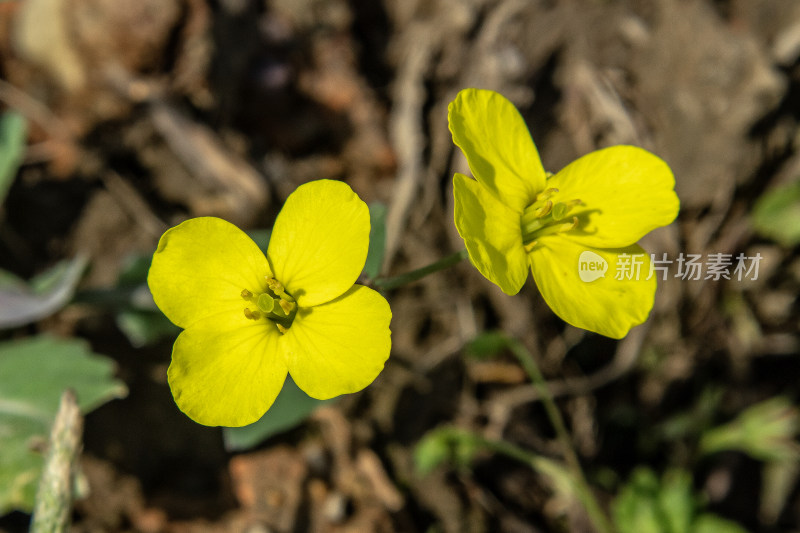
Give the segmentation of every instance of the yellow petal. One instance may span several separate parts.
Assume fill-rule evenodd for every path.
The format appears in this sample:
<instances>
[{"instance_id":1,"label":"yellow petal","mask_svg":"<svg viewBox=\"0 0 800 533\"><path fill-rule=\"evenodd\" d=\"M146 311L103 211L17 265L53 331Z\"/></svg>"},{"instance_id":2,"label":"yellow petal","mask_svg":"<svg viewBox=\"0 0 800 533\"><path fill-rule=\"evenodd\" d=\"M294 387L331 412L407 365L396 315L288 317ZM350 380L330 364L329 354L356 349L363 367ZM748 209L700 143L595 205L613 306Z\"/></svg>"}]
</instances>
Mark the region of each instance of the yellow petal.
<instances>
[{"instance_id":1,"label":"yellow petal","mask_svg":"<svg viewBox=\"0 0 800 533\"><path fill-rule=\"evenodd\" d=\"M465 89L460 91L448 109L448 120L454 143L461 149L475 178L505 205L521 212L544 187L546 174L525 122L513 104L500 94L489 90Z\"/></svg>"},{"instance_id":2,"label":"yellow petal","mask_svg":"<svg viewBox=\"0 0 800 533\"><path fill-rule=\"evenodd\" d=\"M213 317L195 323L180 334L173 347L172 360L168 370L168 380L176 403L183 412L199 424L210 426L224 426L237 427L256 422L271 406L282 387L287 374L285 356L279 345L280 335L274 325L262 320L256 322L245 320L235 327L221 326Z\"/></svg>"},{"instance_id":3,"label":"yellow petal","mask_svg":"<svg viewBox=\"0 0 800 533\"><path fill-rule=\"evenodd\" d=\"M560 191L551 198L554 202L579 199L585 204L574 209L568 216L577 215L582 223L569 234L588 246L603 248L623 247L634 243L653 229L670 224L676 218L679 208L679 200L674 191L675 180L669 166L658 157L641 148L630 146L615 146L587 154L570 164L547 181L547 187L556 187Z\"/></svg>"},{"instance_id":4,"label":"yellow petal","mask_svg":"<svg viewBox=\"0 0 800 533\"><path fill-rule=\"evenodd\" d=\"M241 292L246 289L254 293L261 291L265 285L265 276L271 275L266 258L256 244L242 231L232 224L219 218L203 217L188 220L170 229L161 237L148 274L148 284L157 305L172 322L183 328L187 328L194 322L210 316L232 314L240 319L243 311Z\"/></svg>"},{"instance_id":5,"label":"yellow petal","mask_svg":"<svg viewBox=\"0 0 800 533\"><path fill-rule=\"evenodd\" d=\"M527 258L523 247L519 214L498 201L474 180L461 174L456 174L454 178L455 216L455 223L459 233L464 240L471 261L482 275L497 285L507 294L512 295L518 293L527 278Z\"/></svg>"},{"instance_id":6,"label":"yellow petal","mask_svg":"<svg viewBox=\"0 0 800 533\"><path fill-rule=\"evenodd\" d=\"M285 342L289 372L297 385L310 396L317 399L326 399L343 394L360 391L375 380L389 356L391 344L389 324L391 319L391 311L387 302L379 293L361 285L355 285L341 297L320 306L300 309L292 325L281 340Z\"/></svg>"},{"instance_id":7,"label":"yellow petal","mask_svg":"<svg viewBox=\"0 0 800 533\"><path fill-rule=\"evenodd\" d=\"M610 337L619 339L625 336L631 328L642 323L646 320L653 305L658 272L648 280L650 265L650 257L640 246L634 245L619 249L595 249L561 236L543 237L529 256L534 279L545 301L557 315L569 324ZM602 267L603 260L608 264L603 276Z\"/></svg>"},{"instance_id":8,"label":"yellow petal","mask_svg":"<svg viewBox=\"0 0 800 533\"><path fill-rule=\"evenodd\" d=\"M352 286L362 271L366 259L370 227L368 206L343 182L328 180L318 180L300 186L290 195L278 216L274 226L267 253L276 277L296 299L301 307L314 306L331 300L341 295Z\"/></svg>"}]
</instances>

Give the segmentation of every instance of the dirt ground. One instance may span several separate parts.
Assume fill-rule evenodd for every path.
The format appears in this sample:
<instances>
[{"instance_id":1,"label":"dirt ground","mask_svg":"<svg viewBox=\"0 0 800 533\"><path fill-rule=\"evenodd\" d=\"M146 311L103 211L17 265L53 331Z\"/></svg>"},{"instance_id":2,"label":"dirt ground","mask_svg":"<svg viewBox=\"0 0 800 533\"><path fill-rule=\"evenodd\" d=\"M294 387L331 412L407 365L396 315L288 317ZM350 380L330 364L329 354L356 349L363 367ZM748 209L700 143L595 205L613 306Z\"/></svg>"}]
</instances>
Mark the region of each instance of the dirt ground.
<instances>
[{"instance_id":1,"label":"dirt ground","mask_svg":"<svg viewBox=\"0 0 800 533\"><path fill-rule=\"evenodd\" d=\"M246 452L226 452L220 429L197 426L175 407L165 379L172 339L136 348L120 330L111 311L80 303L34 325L1 334L7 339L45 331L89 340L94 351L113 357L130 394L86 416L82 465L90 493L75 506L73 531L212 532L534 532L587 530L580 510L564 507L535 472L499 455L482 454L469 472L441 467L423 478L414 472L413 447L430 430L449 423L557 458L552 430L521 369L510 356L483 362L464 357L463 345L483 330L501 329L532 348L565 416L583 464L594 484L604 504L637 465L690 467L710 510L756 532L800 531L800 485L795 476L778 511L765 516L761 502L763 482L759 462L737 452L689 466L682 442L660 439L662 423L691 410L706 389L723 391L713 421L725 422L751 404L778 394L798 399L800 254L755 234L747 216L761 193L800 176L800 3L789 0L277 0L261 2L242 0L29 0L0 2L0 105L19 109L31 122L26 160L0 212L0 267L25 278L81 252L90 259L80 290L114 288L129 256L151 254L163 230L189 217L214 214L248 229L269 228L284 199L300 184L319 178L344 179L366 201L388 205L386 274L396 274L425 265L463 247L453 224L452 175L468 170L447 129L447 105L462 87L494 88L516 103L527 121L546 168L553 171L599 147L621 144L641 145L662 157L673 169L682 206L678 221L649 235L641 245L660 254L761 253L763 260L757 281L661 281L650 320L619 343L567 326L548 309L530 280L516 297L505 296L466 262L388 295L393 310L391 359L373 386L316 411L305 423ZM26 531L28 516L16 512L0 519L2 532Z\"/></svg>"}]
</instances>

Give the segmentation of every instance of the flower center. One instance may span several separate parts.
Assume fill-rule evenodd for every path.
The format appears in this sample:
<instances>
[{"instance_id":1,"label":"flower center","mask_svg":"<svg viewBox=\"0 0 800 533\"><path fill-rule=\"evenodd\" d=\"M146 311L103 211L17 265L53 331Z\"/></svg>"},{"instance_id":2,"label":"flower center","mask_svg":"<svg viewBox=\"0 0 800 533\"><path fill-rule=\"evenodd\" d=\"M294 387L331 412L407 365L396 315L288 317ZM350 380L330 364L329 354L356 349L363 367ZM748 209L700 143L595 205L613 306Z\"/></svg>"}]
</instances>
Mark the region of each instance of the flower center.
<instances>
[{"instance_id":1,"label":"flower center","mask_svg":"<svg viewBox=\"0 0 800 533\"><path fill-rule=\"evenodd\" d=\"M285 289L279 281L267 276L264 292L254 294L246 288L241 291L241 298L253 305L244 308L244 316L250 320L256 320L264 319L274 324L283 335L291 325L297 312L297 305L294 299Z\"/></svg>"},{"instance_id":2,"label":"flower center","mask_svg":"<svg viewBox=\"0 0 800 533\"><path fill-rule=\"evenodd\" d=\"M576 216L566 219L575 206L584 205L578 198L564 202L553 202L552 197L559 192L557 188L548 188L537 195L533 203L524 209L520 222L524 248L530 253L540 237L557 233L568 231L577 227L579 221Z\"/></svg>"}]
</instances>

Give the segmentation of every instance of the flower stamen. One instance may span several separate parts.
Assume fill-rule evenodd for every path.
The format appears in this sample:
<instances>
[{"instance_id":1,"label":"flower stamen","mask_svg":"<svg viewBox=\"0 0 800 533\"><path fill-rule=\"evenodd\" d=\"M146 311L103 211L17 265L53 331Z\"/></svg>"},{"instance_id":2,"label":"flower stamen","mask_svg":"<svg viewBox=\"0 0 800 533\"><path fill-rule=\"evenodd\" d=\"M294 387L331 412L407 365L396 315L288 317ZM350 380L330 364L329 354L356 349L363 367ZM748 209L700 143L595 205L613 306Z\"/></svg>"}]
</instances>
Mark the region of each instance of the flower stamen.
<instances>
[{"instance_id":1,"label":"flower stamen","mask_svg":"<svg viewBox=\"0 0 800 533\"><path fill-rule=\"evenodd\" d=\"M547 200L545 204L541 207L535 211L536 218L542 218L550 213L554 206L552 201Z\"/></svg>"},{"instance_id":2,"label":"flower stamen","mask_svg":"<svg viewBox=\"0 0 800 533\"><path fill-rule=\"evenodd\" d=\"M559 191L555 188L548 188L537 195L535 201L524 210L520 220L524 246L527 252L531 252L539 237L569 231L577 227L579 223L579 219L573 215L571 222L562 222L576 206L584 205L580 199L574 199L567 201L559 201L553 202L550 198Z\"/></svg>"},{"instance_id":3,"label":"flower stamen","mask_svg":"<svg viewBox=\"0 0 800 533\"><path fill-rule=\"evenodd\" d=\"M252 320L258 320L262 317L260 311L256 310L257 311L252 311L248 308L244 308L244 314L247 319Z\"/></svg>"},{"instance_id":4,"label":"flower stamen","mask_svg":"<svg viewBox=\"0 0 800 533\"><path fill-rule=\"evenodd\" d=\"M282 300L289 302L294 302L295 300L291 296L286 293L283 285L276 279L271 277L266 278L267 283L267 287L277 296Z\"/></svg>"},{"instance_id":5,"label":"flower stamen","mask_svg":"<svg viewBox=\"0 0 800 533\"><path fill-rule=\"evenodd\" d=\"M296 304L293 302L289 302L282 299L278 301L278 302L281 308L288 317L294 308L295 310Z\"/></svg>"},{"instance_id":6,"label":"flower stamen","mask_svg":"<svg viewBox=\"0 0 800 533\"><path fill-rule=\"evenodd\" d=\"M289 330L297 311L297 303L280 282L273 277L266 277L266 288L261 292L255 294L247 289L243 289L240 294L244 300L256 305L255 311L249 307L244 308L244 315L249 320L259 320L263 318L274 324L282 334Z\"/></svg>"}]
</instances>

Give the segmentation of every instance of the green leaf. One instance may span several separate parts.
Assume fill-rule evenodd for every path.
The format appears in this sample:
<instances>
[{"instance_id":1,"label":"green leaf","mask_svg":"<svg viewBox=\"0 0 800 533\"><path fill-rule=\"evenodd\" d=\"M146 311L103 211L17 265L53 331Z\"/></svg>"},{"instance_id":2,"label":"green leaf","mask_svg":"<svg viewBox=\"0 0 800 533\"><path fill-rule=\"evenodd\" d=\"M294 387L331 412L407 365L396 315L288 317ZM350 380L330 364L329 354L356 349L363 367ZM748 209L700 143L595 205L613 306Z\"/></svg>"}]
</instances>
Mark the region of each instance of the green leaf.
<instances>
[{"instance_id":1,"label":"green leaf","mask_svg":"<svg viewBox=\"0 0 800 533\"><path fill-rule=\"evenodd\" d=\"M35 321L50 315L59 310L71 300L78 282L87 263L85 257L77 257L74 259L60 262L52 268L36 277L26 284L9 273L0 276L0 300L3 304L0 308L0 328L13 328Z\"/></svg>"},{"instance_id":2,"label":"green leaf","mask_svg":"<svg viewBox=\"0 0 800 533\"><path fill-rule=\"evenodd\" d=\"M84 342L73 340L61 340L45 336L0 344L0 451L0 515L15 509L30 512L43 460L43 456L32 448L38 443L44 443L57 410L61 393L69 387L76 392L81 411L85 413L114 398L124 397L127 393L126 385L113 378L114 363L105 357L92 353Z\"/></svg>"},{"instance_id":3,"label":"green leaf","mask_svg":"<svg viewBox=\"0 0 800 533\"><path fill-rule=\"evenodd\" d=\"M508 348L510 340L503 332L497 331L490 331L486 332L482 332L465 346L465 354L477 359L487 359L498 355Z\"/></svg>"},{"instance_id":4,"label":"green leaf","mask_svg":"<svg viewBox=\"0 0 800 533\"><path fill-rule=\"evenodd\" d=\"M175 338L180 333L181 329L168 320L163 313L154 311L130 310L126 310L117 314L116 321L117 325L128 339L132 346L139 348L156 342L162 339L170 337Z\"/></svg>"},{"instance_id":5,"label":"green leaf","mask_svg":"<svg viewBox=\"0 0 800 533\"><path fill-rule=\"evenodd\" d=\"M253 230L246 232L249 237L254 241L264 254L266 255L271 235L271 229L263 229L261 230Z\"/></svg>"},{"instance_id":6,"label":"green leaf","mask_svg":"<svg viewBox=\"0 0 800 533\"><path fill-rule=\"evenodd\" d=\"M694 493L691 473L685 470L674 469L667 472L660 480L652 470L640 466L633 473L630 480L620 491L612 506L614 520L618 533L744 533L743 529L735 523L709 513L698 513L700 498Z\"/></svg>"},{"instance_id":7,"label":"green leaf","mask_svg":"<svg viewBox=\"0 0 800 533\"><path fill-rule=\"evenodd\" d=\"M121 272L117 281L117 286L128 286L133 285L146 284L147 277L152 259L152 254L133 254L126 257L123 263Z\"/></svg>"},{"instance_id":8,"label":"green leaf","mask_svg":"<svg viewBox=\"0 0 800 533\"><path fill-rule=\"evenodd\" d=\"M697 506L697 499L693 492L691 474L684 470L670 470L659 480L655 473L648 468L640 467L635 470L629 481L621 490L612 508L615 521L620 533L682 533L690 531Z\"/></svg>"},{"instance_id":9,"label":"green leaf","mask_svg":"<svg viewBox=\"0 0 800 533\"><path fill-rule=\"evenodd\" d=\"M363 272L369 279L374 279L380 275L385 252L386 226L386 221L387 207L379 202L369 205L370 222L371 226L370 229L368 253Z\"/></svg>"},{"instance_id":10,"label":"green leaf","mask_svg":"<svg viewBox=\"0 0 800 533\"><path fill-rule=\"evenodd\" d=\"M771 461L764 464L762 468L762 478L759 503L759 518L762 524L774 525L778 520L781 514L793 492L800 474L800 462L794 459L783 461Z\"/></svg>"},{"instance_id":11,"label":"green leaf","mask_svg":"<svg viewBox=\"0 0 800 533\"><path fill-rule=\"evenodd\" d=\"M226 449L230 451L246 450L255 446L272 436L290 429L298 425L303 421L318 407L333 400L318 400L310 397L297 386L289 376L287 376L284 386L270 409L256 422L247 426L231 428L223 428L223 436Z\"/></svg>"},{"instance_id":12,"label":"green leaf","mask_svg":"<svg viewBox=\"0 0 800 533\"><path fill-rule=\"evenodd\" d=\"M774 240L786 247L792 247L800 243L800 181L792 183L769 190L758 199L753 209L752 216L752 222L755 229L761 235Z\"/></svg>"},{"instance_id":13,"label":"green leaf","mask_svg":"<svg viewBox=\"0 0 800 533\"><path fill-rule=\"evenodd\" d=\"M666 420L657 427L658 437L665 442L674 442L684 439L696 439L707 428L711 425L711 421L718 411L723 399L725 391L724 387L712 386L706 386L695 404L688 411L682 411Z\"/></svg>"},{"instance_id":14,"label":"green leaf","mask_svg":"<svg viewBox=\"0 0 800 533\"><path fill-rule=\"evenodd\" d=\"M726 424L711 429L704 433L700 442L700 453L710 454L722 451L739 451L745 453L758 460L769 461L786 461L800 459L800 450L794 438L800 428L800 413L787 397L775 397L749 407L733 420Z\"/></svg>"},{"instance_id":15,"label":"green leaf","mask_svg":"<svg viewBox=\"0 0 800 533\"><path fill-rule=\"evenodd\" d=\"M724 519L716 515L710 513L706 513L699 516L692 525L691 533L749 533L742 527L735 522Z\"/></svg>"},{"instance_id":16,"label":"green leaf","mask_svg":"<svg viewBox=\"0 0 800 533\"><path fill-rule=\"evenodd\" d=\"M684 470L671 470L664 475L660 492L658 496L658 504L663 517L666 530L672 533L682 533L689 530L696 507L696 502L693 492L691 474Z\"/></svg>"},{"instance_id":17,"label":"green leaf","mask_svg":"<svg viewBox=\"0 0 800 533\"><path fill-rule=\"evenodd\" d=\"M3 202L15 177L24 152L27 132L27 124L25 118L18 113L11 111L0 116L0 204Z\"/></svg>"},{"instance_id":18,"label":"green leaf","mask_svg":"<svg viewBox=\"0 0 800 533\"><path fill-rule=\"evenodd\" d=\"M470 468L480 450L489 449L485 442L477 435L469 431L454 427L441 427L428 432L416 446L414 452L415 463L417 471L421 476L430 472L444 462L449 462L458 469L465 470Z\"/></svg>"},{"instance_id":19,"label":"green leaf","mask_svg":"<svg viewBox=\"0 0 800 533\"><path fill-rule=\"evenodd\" d=\"M450 437L448 432L441 430L433 430L425 434L415 447L413 451L415 467L418 474L422 476L427 475L434 470L440 465L450 460L451 456L451 452Z\"/></svg>"},{"instance_id":20,"label":"green leaf","mask_svg":"<svg viewBox=\"0 0 800 533\"><path fill-rule=\"evenodd\" d=\"M657 500L660 488L658 479L652 471L646 468L636 468L630 480L620 491L612 506L613 517L619 533L664 533L668 531L662 527L662 519Z\"/></svg>"}]
</instances>

